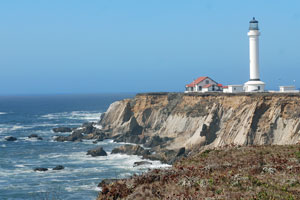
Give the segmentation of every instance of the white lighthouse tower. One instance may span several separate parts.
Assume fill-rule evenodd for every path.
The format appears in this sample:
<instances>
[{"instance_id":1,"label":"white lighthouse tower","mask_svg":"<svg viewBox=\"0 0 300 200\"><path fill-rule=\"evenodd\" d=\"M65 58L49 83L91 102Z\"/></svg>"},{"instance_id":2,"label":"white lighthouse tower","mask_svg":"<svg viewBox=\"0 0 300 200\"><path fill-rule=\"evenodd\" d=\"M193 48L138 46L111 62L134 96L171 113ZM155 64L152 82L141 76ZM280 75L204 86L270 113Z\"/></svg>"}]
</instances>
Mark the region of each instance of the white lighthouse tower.
<instances>
[{"instance_id":1,"label":"white lighthouse tower","mask_svg":"<svg viewBox=\"0 0 300 200\"><path fill-rule=\"evenodd\" d=\"M249 37L249 47L250 67L250 80L244 84L244 88L245 92L263 92L265 87L265 83L260 80L259 67L259 36L260 34L258 26L258 22L253 16L253 18L250 22L248 35Z\"/></svg>"}]
</instances>

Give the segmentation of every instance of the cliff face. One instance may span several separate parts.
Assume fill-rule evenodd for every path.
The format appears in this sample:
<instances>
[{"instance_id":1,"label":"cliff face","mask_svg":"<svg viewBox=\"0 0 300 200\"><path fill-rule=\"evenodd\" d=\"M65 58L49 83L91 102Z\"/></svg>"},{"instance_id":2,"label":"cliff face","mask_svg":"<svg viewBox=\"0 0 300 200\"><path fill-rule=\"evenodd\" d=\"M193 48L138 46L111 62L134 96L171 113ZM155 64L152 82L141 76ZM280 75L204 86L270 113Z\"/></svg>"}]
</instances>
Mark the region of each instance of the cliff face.
<instances>
[{"instance_id":1,"label":"cliff face","mask_svg":"<svg viewBox=\"0 0 300 200\"><path fill-rule=\"evenodd\" d=\"M224 146L233 144L238 145L286 144L297 144L300 140L300 96L288 94L239 94L235 95L225 94L198 94L156 93L151 94L138 94L134 99L127 99L113 103L104 115L100 123L105 131L112 137L116 138L121 141L140 143L151 145L151 138L159 136L161 143L165 149L177 149L183 147L187 149L197 146L203 146L208 145L212 147Z\"/></svg>"}]
</instances>

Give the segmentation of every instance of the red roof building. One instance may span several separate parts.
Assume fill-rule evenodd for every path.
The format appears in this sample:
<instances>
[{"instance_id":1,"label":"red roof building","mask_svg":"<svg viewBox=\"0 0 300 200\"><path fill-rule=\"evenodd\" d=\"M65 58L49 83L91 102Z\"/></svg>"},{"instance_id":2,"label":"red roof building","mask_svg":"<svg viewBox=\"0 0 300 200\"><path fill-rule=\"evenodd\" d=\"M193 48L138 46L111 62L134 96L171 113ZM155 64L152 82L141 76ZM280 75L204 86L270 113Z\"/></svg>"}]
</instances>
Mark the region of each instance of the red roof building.
<instances>
[{"instance_id":1,"label":"red roof building","mask_svg":"<svg viewBox=\"0 0 300 200\"><path fill-rule=\"evenodd\" d=\"M218 83L212 79L206 76L202 77L200 77L195 80L189 84L186 85L186 92L199 92L216 91L222 91L223 85Z\"/></svg>"}]
</instances>

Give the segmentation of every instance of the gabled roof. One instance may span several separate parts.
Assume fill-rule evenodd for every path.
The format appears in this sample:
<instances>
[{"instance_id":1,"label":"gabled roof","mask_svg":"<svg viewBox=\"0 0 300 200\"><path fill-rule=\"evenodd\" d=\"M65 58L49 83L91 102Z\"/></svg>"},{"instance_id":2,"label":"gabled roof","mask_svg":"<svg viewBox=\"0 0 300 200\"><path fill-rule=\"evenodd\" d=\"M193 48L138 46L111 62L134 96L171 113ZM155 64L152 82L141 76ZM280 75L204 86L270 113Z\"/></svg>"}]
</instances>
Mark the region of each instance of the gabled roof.
<instances>
[{"instance_id":1,"label":"gabled roof","mask_svg":"<svg viewBox=\"0 0 300 200\"><path fill-rule=\"evenodd\" d=\"M212 86L214 84L208 84L206 85L205 85L201 88L208 88Z\"/></svg>"},{"instance_id":2,"label":"gabled roof","mask_svg":"<svg viewBox=\"0 0 300 200\"><path fill-rule=\"evenodd\" d=\"M200 77L198 78L191 83L185 86L188 87L193 87L203 81L209 77Z\"/></svg>"}]
</instances>

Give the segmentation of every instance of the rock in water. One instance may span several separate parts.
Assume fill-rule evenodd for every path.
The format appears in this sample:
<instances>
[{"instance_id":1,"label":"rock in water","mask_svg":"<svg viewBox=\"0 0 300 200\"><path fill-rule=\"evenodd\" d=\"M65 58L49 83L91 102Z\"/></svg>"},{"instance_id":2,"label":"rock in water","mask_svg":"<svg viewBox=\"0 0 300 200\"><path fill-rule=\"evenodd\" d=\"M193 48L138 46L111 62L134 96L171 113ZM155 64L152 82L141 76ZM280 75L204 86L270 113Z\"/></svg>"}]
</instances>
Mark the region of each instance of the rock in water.
<instances>
[{"instance_id":1,"label":"rock in water","mask_svg":"<svg viewBox=\"0 0 300 200\"><path fill-rule=\"evenodd\" d=\"M57 128L56 128L51 129L55 132L72 132L72 129L68 127L59 127Z\"/></svg>"},{"instance_id":2,"label":"rock in water","mask_svg":"<svg viewBox=\"0 0 300 200\"><path fill-rule=\"evenodd\" d=\"M133 168L134 167L136 167L142 165L152 165L152 163L147 161L140 161L138 162L134 162Z\"/></svg>"},{"instance_id":3,"label":"rock in water","mask_svg":"<svg viewBox=\"0 0 300 200\"><path fill-rule=\"evenodd\" d=\"M47 171L49 169L45 168L34 168L34 171Z\"/></svg>"},{"instance_id":4,"label":"rock in water","mask_svg":"<svg viewBox=\"0 0 300 200\"><path fill-rule=\"evenodd\" d=\"M64 166L60 165L58 165L54 168L52 169L55 170L60 170L64 169Z\"/></svg>"},{"instance_id":5,"label":"rock in water","mask_svg":"<svg viewBox=\"0 0 300 200\"><path fill-rule=\"evenodd\" d=\"M126 145L122 146L115 148L112 150L112 154L118 154L116 153L131 155L135 155L144 156L149 155L151 154L149 150L145 150L145 149L138 145Z\"/></svg>"},{"instance_id":6,"label":"rock in water","mask_svg":"<svg viewBox=\"0 0 300 200\"><path fill-rule=\"evenodd\" d=\"M36 138L39 140L43 140L43 138L39 136L39 137Z\"/></svg>"},{"instance_id":7,"label":"rock in water","mask_svg":"<svg viewBox=\"0 0 300 200\"><path fill-rule=\"evenodd\" d=\"M5 139L7 141L16 141L18 139L16 137L10 136L6 136Z\"/></svg>"},{"instance_id":8,"label":"rock in water","mask_svg":"<svg viewBox=\"0 0 300 200\"><path fill-rule=\"evenodd\" d=\"M36 138L38 140L42 140L44 139L36 134L32 134L27 137L29 138Z\"/></svg>"},{"instance_id":9,"label":"rock in water","mask_svg":"<svg viewBox=\"0 0 300 200\"><path fill-rule=\"evenodd\" d=\"M83 139L83 134L79 132L73 132L71 135L67 136L58 136L55 140L59 142L70 141L74 141L72 142L77 141L81 141L82 137Z\"/></svg>"},{"instance_id":10,"label":"rock in water","mask_svg":"<svg viewBox=\"0 0 300 200\"><path fill-rule=\"evenodd\" d=\"M39 136L36 134L32 134L27 137L29 138L37 138Z\"/></svg>"},{"instance_id":11,"label":"rock in water","mask_svg":"<svg viewBox=\"0 0 300 200\"><path fill-rule=\"evenodd\" d=\"M90 155L94 157L99 156L107 156L107 154L101 146L95 148L94 149L88 150L87 155Z\"/></svg>"}]
</instances>

